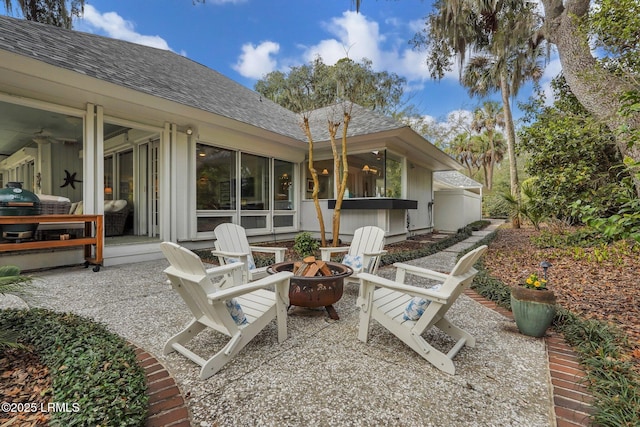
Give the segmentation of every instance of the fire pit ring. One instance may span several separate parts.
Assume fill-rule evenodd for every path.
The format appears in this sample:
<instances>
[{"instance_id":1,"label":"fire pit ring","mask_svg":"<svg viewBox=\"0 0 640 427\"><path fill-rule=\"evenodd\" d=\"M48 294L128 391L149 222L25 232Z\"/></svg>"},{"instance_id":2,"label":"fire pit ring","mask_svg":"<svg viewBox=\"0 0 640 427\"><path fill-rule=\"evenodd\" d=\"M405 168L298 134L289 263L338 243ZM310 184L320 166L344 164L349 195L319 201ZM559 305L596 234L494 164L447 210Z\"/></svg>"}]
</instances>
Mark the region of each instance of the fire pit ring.
<instances>
[{"instance_id":1,"label":"fire pit ring","mask_svg":"<svg viewBox=\"0 0 640 427\"><path fill-rule=\"evenodd\" d=\"M300 276L291 276L289 293L290 305L311 308L324 306L332 319L336 320L340 319L332 304L340 300L343 294L343 284L344 278L353 274L353 270L349 267L343 264L334 262L326 262L326 264L332 272L332 276L314 276L310 277ZM274 264L266 269L269 274L273 274L284 271L292 272L294 268L294 262L283 262Z\"/></svg>"}]
</instances>

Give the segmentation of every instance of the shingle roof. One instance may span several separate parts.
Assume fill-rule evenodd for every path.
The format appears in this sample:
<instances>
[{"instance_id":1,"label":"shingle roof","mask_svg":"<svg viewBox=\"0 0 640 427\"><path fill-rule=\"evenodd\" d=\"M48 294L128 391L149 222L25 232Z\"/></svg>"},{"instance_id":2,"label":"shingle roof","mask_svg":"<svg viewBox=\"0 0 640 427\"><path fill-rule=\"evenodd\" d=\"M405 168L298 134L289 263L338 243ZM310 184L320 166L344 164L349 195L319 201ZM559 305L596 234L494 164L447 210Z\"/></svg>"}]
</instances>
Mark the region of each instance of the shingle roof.
<instances>
[{"instance_id":1,"label":"shingle roof","mask_svg":"<svg viewBox=\"0 0 640 427\"><path fill-rule=\"evenodd\" d=\"M221 74L190 59L173 52L100 36L14 18L0 16L0 49L5 50L124 87L193 107L301 140L305 138L298 124L299 116Z\"/></svg>"},{"instance_id":2,"label":"shingle roof","mask_svg":"<svg viewBox=\"0 0 640 427\"><path fill-rule=\"evenodd\" d=\"M400 122L375 111L368 109L353 103L351 111L352 118L349 124L348 135L353 136L370 134L408 127ZM315 140L319 141L328 140L329 136L327 123L327 119L338 121L342 121L343 115L343 109L342 104L337 104L332 106L322 108L315 110L310 113L310 122L312 134Z\"/></svg>"},{"instance_id":3,"label":"shingle roof","mask_svg":"<svg viewBox=\"0 0 640 427\"><path fill-rule=\"evenodd\" d=\"M481 188L484 186L482 184L474 180L459 172L455 171L439 171L434 173L434 179L440 182L445 185L452 187L463 188Z\"/></svg>"},{"instance_id":4,"label":"shingle roof","mask_svg":"<svg viewBox=\"0 0 640 427\"><path fill-rule=\"evenodd\" d=\"M68 30L49 25L4 16L0 16L0 49L8 51L127 88L212 113L306 142L306 138L300 126L301 117L217 72L190 59L169 51L87 33ZM369 134L406 127L398 121L355 104L348 132L349 136ZM313 111L311 117L312 133L315 141L329 140L326 122L326 114L332 106Z\"/></svg>"}]
</instances>

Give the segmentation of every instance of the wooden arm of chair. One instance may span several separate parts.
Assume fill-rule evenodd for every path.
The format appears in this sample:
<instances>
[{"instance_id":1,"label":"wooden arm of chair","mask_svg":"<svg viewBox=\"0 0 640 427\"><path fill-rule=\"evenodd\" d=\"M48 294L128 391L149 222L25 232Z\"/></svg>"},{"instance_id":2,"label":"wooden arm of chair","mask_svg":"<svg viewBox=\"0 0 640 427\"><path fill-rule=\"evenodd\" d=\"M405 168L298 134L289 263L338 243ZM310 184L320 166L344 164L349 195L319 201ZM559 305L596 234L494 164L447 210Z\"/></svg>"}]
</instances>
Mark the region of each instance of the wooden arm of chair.
<instances>
[{"instance_id":1,"label":"wooden arm of chair","mask_svg":"<svg viewBox=\"0 0 640 427\"><path fill-rule=\"evenodd\" d=\"M211 302L224 301L248 293L271 286L288 279L293 276L293 272L281 272L268 276L248 284L239 285L212 293L208 294L207 297Z\"/></svg>"},{"instance_id":2,"label":"wooden arm of chair","mask_svg":"<svg viewBox=\"0 0 640 427\"><path fill-rule=\"evenodd\" d=\"M449 298L447 295L441 292L419 287L407 285L400 283L368 273L360 273L358 276L362 284L370 283L377 287L381 287L396 291L402 292L414 296L416 296L440 303L447 304Z\"/></svg>"},{"instance_id":3,"label":"wooden arm of chair","mask_svg":"<svg viewBox=\"0 0 640 427\"><path fill-rule=\"evenodd\" d=\"M351 247L323 247L319 248L321 252L321 259L324 261L330 261L330 259L333 253L344 252L348 252L350 248Z\"/></svg>"},{"instance_id":4,"label":"wooden arm of chair","mask_svg":"<svg viewBox=\"0 0 640 427\"><path fill-rule=\"evenodd\" d=\"M205 271L208 276L213 277L220 276L225 274L234 272L236 270L241 270L245 263L239 262L232 262L234 263L217 266L206 269Z\"/></svg>"},{"instance_id":5,"label":"wooden arm of chair","mask_svg":"<svg viewBox=\"0 0 640 427\"><path fill-rule=\"evenodd\" d=\"M211 254L215 256L221 256L227 258L239 258L244 256L245 257L249 255L248 253L242 252L230 252L217 250L213 250L212 249Z\"/></svg>"},{"instance_id":6,"label":"wooden arm of chair","mask_svg":"<svg viewBox=\"0 0 640 427\"><path fill-rule=\"evenodd\" d=\"M218 281L209 283L209 287L202 284L205 292L209 293L232 286L236 283L242 283L242 276L245 264L242 262L233 262L233 263L209 268L204 271L209 279L220 278Z\"/></svg>"},{"instance_id":7,"label":"wooden arm of chair","mask_svg":"<svg viewBox=\"0 0 640 427\"><path fill-rule=\"evenodd\" d=\"M276 247L250 246L251 251L259 252L272 253L275 255L275 263L279 263L284 261L284 256L286 252L286 248Z\"/></svg>"},{"instance_id":8,"label":"wooden arm of chair","mask_svg":"<svg viewBox=\"0 0 640 427\"><path fill-rule=\"evenodd\" d=\"M382 250L378 252L374 252L368 253L369 252L363 253L363 257L364 256L372 257L379 256L383 255L387 253L387 250Z\"/></svg>"},{"instance_id":9,"label":"wooden arm of chair","mask_svg":"<svg viewBox=\"0 0 640 427\"><path fill-rule=\"evenodd\" d=\"M414 275L435 280L442 281L446 280L450 275L446 274L432 270L404 263L394 263L393 266L404 271Z\"/></svg>"}]
</instances>

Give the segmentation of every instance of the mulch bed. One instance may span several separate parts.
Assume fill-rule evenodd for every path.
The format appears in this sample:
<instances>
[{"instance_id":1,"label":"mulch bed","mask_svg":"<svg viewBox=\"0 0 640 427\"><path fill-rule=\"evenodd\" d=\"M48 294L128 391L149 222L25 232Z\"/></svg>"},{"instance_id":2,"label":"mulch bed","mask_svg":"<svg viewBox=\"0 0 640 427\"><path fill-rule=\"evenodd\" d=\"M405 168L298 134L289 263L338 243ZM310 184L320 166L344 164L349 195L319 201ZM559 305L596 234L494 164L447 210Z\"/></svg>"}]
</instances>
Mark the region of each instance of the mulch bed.
<instances>
[{"instance_id":1,"label":"mulch bed","mask_svg":"<svg viewBox=\"0 0 640 427\"><path fill-rule=\"evenodd\" d=\"M555 292L559 304L570 311L590 319L596 319L615 324L629 335L632 345L637 347L635 354L640 354L640 294L638 284L638 275L640 263L640 250L631 250L621 253L612 248L559 249L555 248L538 249L531 242L531 238L541 233L530 227L517 230L502 226L498 231L497 238L491 243L485 258L485 265L491 274L507 285L516 286L533 272L541 274L540 262L544 260L551 262L552 266L548 271L549 288ZM608 254L609 260L603 260L603 253Z\"/></svg>"},{"instance_id":2,"label":"mulch bed","mask_svg":"<svg viewBox=\"0 0 640 427\"><path fill-rule=\"evenodd\" d=\"M48 425L50 416L47 409L51 394L51 379L48 368L42 364L35 353L26 349L11 349L0 353L0 394L2 401L20 406L27 404L27 411L23 407L10 409L24 409L20 411L12 412L0 410L0 426L39 426Z\"/></svg>"}]
</instances>

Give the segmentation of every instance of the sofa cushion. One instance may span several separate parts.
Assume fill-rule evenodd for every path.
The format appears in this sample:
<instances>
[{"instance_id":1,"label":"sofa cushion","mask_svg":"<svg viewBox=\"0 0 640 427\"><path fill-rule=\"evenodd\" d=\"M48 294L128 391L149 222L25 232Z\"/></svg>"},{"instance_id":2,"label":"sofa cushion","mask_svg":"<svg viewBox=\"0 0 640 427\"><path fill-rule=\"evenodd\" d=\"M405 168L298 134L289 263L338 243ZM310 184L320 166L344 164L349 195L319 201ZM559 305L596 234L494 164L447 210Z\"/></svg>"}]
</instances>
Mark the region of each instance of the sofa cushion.
<instances>
[{"instance_id":1,"label":"sofa cushion","mask_svg":"<svg viewBox=\"0 0 640 427\"><path fill-rule=\"evenodd\" d=\"M104 203L104 211L105 213L114 211L113 210L113 206L114 202L113 200L106 200Z\"/></svg>"},{"instance_id":2,"label":"sofa cushion","mask_svg":"<svg viewBox=\"0 0 640 427\"><path fill-rule=\"evenodd\" d=\"M112 212L118 212L125 208L127 205L127 201L125 200L114 200L112 206Z\"/></svg>"},{"instance_id":3,"label":"sofa cushion","mask_svg":"<svg viewBox=\"0 0 640 427\"><path fill-rule=\"evenodd\" d=\"M38 197L41 202L70 202L70 198L60 196L50 195L39 194Z\"/></svg>"}]
</instances>

